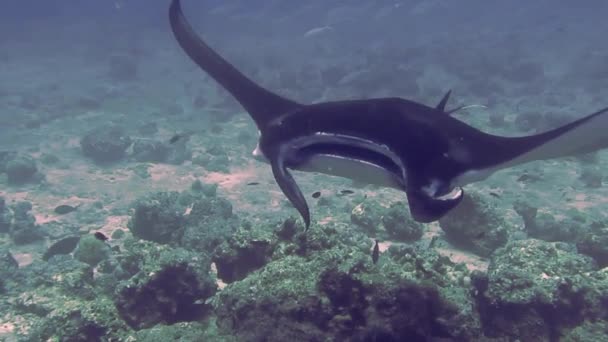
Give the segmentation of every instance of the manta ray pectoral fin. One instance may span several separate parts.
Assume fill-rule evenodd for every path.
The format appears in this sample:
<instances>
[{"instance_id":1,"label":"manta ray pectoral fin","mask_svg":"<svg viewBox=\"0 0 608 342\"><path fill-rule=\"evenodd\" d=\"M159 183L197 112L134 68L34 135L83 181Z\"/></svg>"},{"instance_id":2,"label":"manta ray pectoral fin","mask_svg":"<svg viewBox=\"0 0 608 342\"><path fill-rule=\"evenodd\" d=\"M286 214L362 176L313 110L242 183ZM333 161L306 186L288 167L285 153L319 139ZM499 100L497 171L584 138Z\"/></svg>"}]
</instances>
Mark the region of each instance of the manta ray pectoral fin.
<instances>
[{"instance_id":1,"label":"manta ray pectoral fin","mask_svg":"<svg viewBox=\"0 0 608 342\"><path fill-rule=\"evenodd\" d=\"M464 191L460 188L455 188L450 194L439 197L432 197L421 191L414 191L408 190L406 191L410 212L413 219L422 223L429 223L439 219L445 215L459 204L464 196Z\"/></svg>"},{"instance_id":2,"label":"manta ray pectoral fin","mask_svg":"<svg viewBox=\"0 0 608 342\"><path fill-rule=\"evenodd\" d=\"M310 212L305 198L290 172L285 165L284 158L280 153L278 156L270 160L272 170L275 180L285 196L286 196L302 217L305 224L306 230L308 230L310 223Z\"/></svg>"},{"instance_id":3,"label":"manta ray pectoral fin","mask_svg":"<svg viewBox=\"0 0 608 342\"><path fill-rule=\"evenodd\" d=\"M448 90L444 96L442 98L436 107L436 109L441 111L444 112L445 112L445 108L451 94L452 90Z\"/></svg>"},{"instance_id":4,"label":"manta ray pectoral fin","mask_svg":"<svg viewBox=\"0 0 608 342\"><path fill-rule=\"evenodd\" d=\"M263 127L278 116L301 107L301 105L266 89L246 76L208 45L194 30L183 14L180 0L172 0L169 9L169 15L170 25L175 38L188 57L232 95L247 111L259 127Z\"/></svg>"},{"instance_id":5,"label":"manta ray pectoral fin","mask_svg":"<svg viewBox=\"0 0 608 342\"><path fill-rule=\"evenodd\" d=\"M502 146L502 153L488 154L488 158L494 158L483 171L484 174L490 174L499 170L534 161L573 156L608 148L608 107L567 124L546 132L530 136L516 137L501 137L491 136L498 146ZM466 184L469 182L457 180L453 184ZM467 175L458 177L464 179Z\"/></svg>"}]
</instances>

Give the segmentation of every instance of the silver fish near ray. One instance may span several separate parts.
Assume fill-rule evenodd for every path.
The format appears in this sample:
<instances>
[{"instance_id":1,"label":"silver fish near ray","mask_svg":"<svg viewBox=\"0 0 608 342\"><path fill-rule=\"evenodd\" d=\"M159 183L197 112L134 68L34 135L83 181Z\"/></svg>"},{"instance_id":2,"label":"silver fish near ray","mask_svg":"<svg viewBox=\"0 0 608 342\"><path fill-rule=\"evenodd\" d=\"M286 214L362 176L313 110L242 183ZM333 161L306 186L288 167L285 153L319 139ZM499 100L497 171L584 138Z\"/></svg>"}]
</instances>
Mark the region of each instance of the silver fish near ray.
<instances>
[{"instance_id":1,"label":"silver fish near ray","mask_svg":"<svg viewBox=\"0 0 608 342\"><path fill-rule=\"evenodd\" d=\"M296 170L323 173L400 190L405 192L412 217L419 222L429 222L437 220L459 204L464 194L462 186L485 179L496 171L531 161L569 156L608 148L608 107L602 110L547 132L523 137L503 137L485 133L449 115L465 107L445 110L451 92L447 92L437 106L433 107L402 98L381 98L301 104L269 91L248 78L205 43L194 31L183 15L180 0L172 0L169 11L171 29L178 43L190 59L222 86L244 107L256 124L260 132L259 142L254 152L255 157L269 163L275 179L281 190L301 215L307 229L310 225L310 211L305 198L289 170Z\"/></svg>"}]
</instances>

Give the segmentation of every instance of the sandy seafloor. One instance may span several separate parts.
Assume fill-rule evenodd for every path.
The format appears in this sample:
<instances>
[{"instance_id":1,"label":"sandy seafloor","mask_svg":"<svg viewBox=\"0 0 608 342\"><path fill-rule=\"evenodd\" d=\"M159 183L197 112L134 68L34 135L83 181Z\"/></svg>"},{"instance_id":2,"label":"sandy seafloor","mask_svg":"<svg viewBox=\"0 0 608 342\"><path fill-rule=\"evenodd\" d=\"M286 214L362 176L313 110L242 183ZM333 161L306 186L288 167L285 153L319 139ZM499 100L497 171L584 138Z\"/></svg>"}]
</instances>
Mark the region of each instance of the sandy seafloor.
<instances>
[{"instance_id":1,"label":"sandy seafloor","mask_svg":"<svg viewBox=\"0 0 608 342\"><path fill-rule=\"evenodd\" d=\"M9 205L19 201L31 201L37 225L55 221L77 227L81 234L98 231L110 236L116 228L128 231L127 224L131 214L129 205L139 197L157 191L188 190L194 180L218 184L218 194L231 202L235 214L256 224L296 215L274 182L269 166L254 160L251 156L257 137L256 129L245 113L188 61L172 41L165 23L144 34L133 37L117 37L115 42L104 41L105 47L86 45L83 31L78 39L83 39L70 50L52 47L69 42L52 43L49 35L36 41L10 40L3 42L0 54L2 81L0 88L0 150L16 151L33 157L44 179L17 185L9 185L5 175L0 175L0 194ZM465 76L447 73L436 61L422 66L424 59L417 59L412 67L425 68L417 80L422 90L412 97L378 85L378 93L408 97L432 105L446 89L454 89L452 104L487 104L487 108L475 108L455 114L460 119L492 133L510 135L525 134L513 124L519 114L531 112L554 112L558 110L572 118L579 117L607 105L605 91L608 79L598 80L590 75L589 84L604 85L593 94L583 78L570 86L564 80L575 71L559 69L567 67L564 60L557 61L550 51L544 54L534 53L534 39L520 44L520 57L543 66L545 71L541 80L535 80L531 92L517 84L505 92L493 93L491 103L474 92ZM608 187L587 187L580 177L586 166L574 158L531 163L499 172L487 180L467 187L474 192L499 194L491 200L501 209L506 220L517 227L524 227L521 219L511 207L516 200L533 201L539 211L549 213L559 219L566 219L573 208L590 221L605 221L608 217ZM179 165L163 163L138 163L127 156L120 162L100 166L83 155L79 143L85 132L108 123L113 123L125 128L132 139L153 139L167 142L175 133L193 132L186 144L194 156L207 154L211 147L221 146L228 159L227 172L210 171L188 160ZM315 226L336 222L350 224L350 209L362 202L363 196L386 207L397 201L405 201L404 194L394 190L357 186L346 180L319 175L296 173L297 180L311 205ZM42 262L41 257L51 243L51 237L25 245L15 245L7 234L0 234L0 247L8 248L20 267ZM438 250L455 262L464 262L470 270L485 270L489 260L443 242ZM121 80L108 76L108 59L114 55L124 55L137 66L137 75L131 79ZM0 338L7 338L20 327L13 315L0 316ZM476 39L460 35L459 39L472 44L454 44L470 51L477 48L487 56L491 56L482 43L475 47ZM320 209L310 194L321 190L321 198L330 197L334 210ZM58 204L83 205L74 214L58 215L52 211ZM437 223L425 225L424 241L443 234ZM137 128L152 122L158 126L158 132L144 137ZM594 169L607 170L608 153L598 153ZM490 115L504 116L504 124L499 127L488 124ZM524 174L538 175L537 181L525 183L517 180ZM234 113L228 120L216 121L214 112ZM608 60L608 48L597 46L593 52ZM328 89L321 97L309 96L307 100L331 99L333 89ZM439 34L428 38L429 46L433 46L446 37ZM135 171L146 166L150 176L144 179ZM28 123L35 119L55 116L32 127ZM347 196L335 196L342 189L352 189L354 194ZM298 37L288 44L309 44L308 40ZM495 79L507 90L515 82ZM487 39L507 36L501 32L489 32ZM327 64L341 59L330 50ZM202 94L204 104L193 104L193 98ZM57 162L45 163L44 156L57 156ZM392 241L381 241L381 253L387 249ZM139 51L125 51L135 41ZM90 109L83 99L92 99L96 104ZM387 57L387 63L408 63ZM358 87L354 81L343 88L352 89ZM298 90L279 90L297 96ZM569 56L576 56L576 47L568 51ZM580 44L581 54L590 47ZM555 45L564 44L559 37ZM110 240L109 245L121 243Z\"/></svg>"}]
</instances>

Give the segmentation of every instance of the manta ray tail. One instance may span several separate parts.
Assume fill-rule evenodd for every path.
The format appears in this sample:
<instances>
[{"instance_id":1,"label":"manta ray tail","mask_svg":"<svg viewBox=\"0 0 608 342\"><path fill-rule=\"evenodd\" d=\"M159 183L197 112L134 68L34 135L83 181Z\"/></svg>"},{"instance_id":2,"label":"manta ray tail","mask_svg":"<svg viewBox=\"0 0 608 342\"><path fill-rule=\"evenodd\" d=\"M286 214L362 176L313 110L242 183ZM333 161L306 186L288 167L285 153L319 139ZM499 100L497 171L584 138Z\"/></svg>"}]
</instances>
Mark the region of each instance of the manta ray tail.
<instances>
[{"instance_id":1,"label":"manta ray tail","mask_svg":"<svg viewBox=\"0 0 608 342\"><path fill-rule=\"evenodd\" d=\"M169 11L170 24L175 37L181 47L192 60L222 86L229 91L234 98L246 109L257 125L260 128L277 116L299 107L298 103L284 98L260 86L248 78L205 43L194 31L182 12L180 0L172 0Z\"/></svg>"}]
</instances>

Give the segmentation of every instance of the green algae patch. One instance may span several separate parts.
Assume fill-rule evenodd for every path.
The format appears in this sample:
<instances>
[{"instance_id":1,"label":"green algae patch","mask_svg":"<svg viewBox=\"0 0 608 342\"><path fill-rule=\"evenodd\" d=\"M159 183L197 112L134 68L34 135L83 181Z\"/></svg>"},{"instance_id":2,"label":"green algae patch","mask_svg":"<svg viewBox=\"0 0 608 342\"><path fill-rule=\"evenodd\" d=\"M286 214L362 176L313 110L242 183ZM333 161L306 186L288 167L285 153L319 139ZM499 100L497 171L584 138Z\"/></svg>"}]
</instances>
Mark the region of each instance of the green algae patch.
<instances>
[{"instance_id":1,"label":"green algae patch","mask_svg":"<svg viewBox=\"0 0 608 342\"><path fill-rule=\"evenodd\" d=\"M27 315L30 325L26 335L29 340L61 341L70 340L96 340L107 335L118 336L127 331L127 327L119 317L111 300L104 296L98 296L93 300L85 300L73 297L57 291L55 288L42 288L34 291L26 292L19 296L15 307L17 313Z\"/></svg>"},{"instance_id":2,"label":"green algae patch","mask_svg":"<svg viewBox=\"0 0 608 342\"><path fill-rule=\"evenodd\" d=\"M243 279L229 284L211 300L216 312L218 325L222 331L230 331L241 340L254 340L264 337L273 340L301 340L358 338L363 340L378 336L388 336L394 339L443 337L468 338L480 330L480 324L473 307L473 301L466 287L462 286L469 273L464 265L455 264L433 251L409 246L396 246L383 253L377 265L372 263L369 249L371 242L361 234L327 225L308 232L305 239L298 233L289 240L280 242L277 249L278 256Z\"/></svg>"},{"instance_id":3,"label":"green algae patch","mask_svg":"<svg viewBox=\"0 0 608 342\"><path fill-rule=\"evenodd\" d=\"M111 251L109 246L105 242L98 239L92 235L88 235L81 238L78 244L78 246L74 254L74 258L80 261L88 264L93 267L109 257Z\"/></svg>"}]
</instances>

